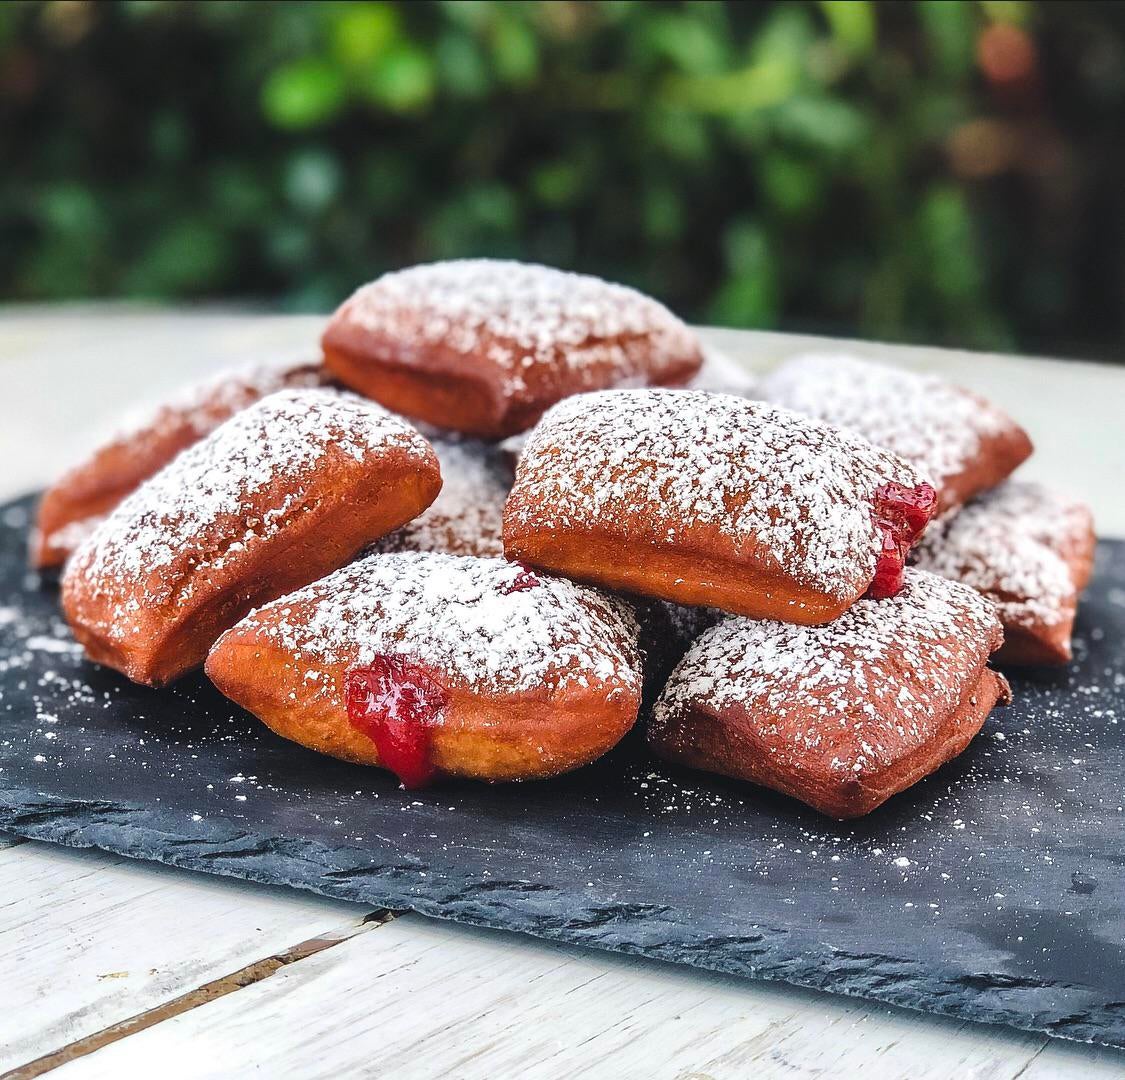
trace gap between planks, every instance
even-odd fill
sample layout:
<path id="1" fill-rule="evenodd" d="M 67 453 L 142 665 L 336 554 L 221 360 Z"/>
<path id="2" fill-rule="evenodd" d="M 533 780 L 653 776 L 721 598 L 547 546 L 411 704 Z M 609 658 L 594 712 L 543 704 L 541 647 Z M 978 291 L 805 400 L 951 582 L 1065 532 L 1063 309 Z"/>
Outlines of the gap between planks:
<path id="1" fill-rule="evenodd" d="M 281 969 L 387 924 L 403 913 L 380 909 L 365 916 L 358 923 L 345 926 L 304 941 L 281 952 L 251 963 L 231 973 L 204 984 L 176 998 L 75 1041 L 0 1075 L 0 1080 L 32 1080 L 66 1063 L 90 1054 L 99 1049 L 212 1001 L 267 979 Z M 9 837 L 0 833 L 0 848 Z M 19 843 L 22 839 L 12 837 L 12 843 Z"/>

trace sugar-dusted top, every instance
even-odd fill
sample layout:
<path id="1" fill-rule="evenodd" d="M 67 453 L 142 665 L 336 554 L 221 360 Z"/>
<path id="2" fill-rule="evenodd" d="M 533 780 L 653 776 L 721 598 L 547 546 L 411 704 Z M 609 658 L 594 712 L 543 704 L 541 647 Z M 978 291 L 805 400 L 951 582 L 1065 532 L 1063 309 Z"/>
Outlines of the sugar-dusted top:
<path id="1" fill-rule="evenodd" d="M 432 551 L 460 555 L 503 556 L 502 514 L 509 487 L 509 474 L 498 452 L 487 444 L 472 440 L 434 437 L 430 441 L 439 459 L 443 486 L 435 502 L 418 517 L 377 543 L 374 550 L 386 552 L 397 551 Z"/>
<path id="2" fill-rule="evenodd" d="M 758 382 L 757 397 L 853 432 L 913 463 L 940 490 L 947 479 L 961 473 L 980 453 L 982 438 L 1014 428 L 1013 422 L 1003 412 L 972 393 L 932 375 L 890 368 L 844 354 L 806 354 L 790 359 Z"/>
<path id="3" fill-rule="evenodd" d="M 972 528 L 974 522 L 987 521 L 1039 542 L 1065 558 L 1090 547 L 1093 519 L 1089 508 L 1079 501 L 1036 482 L 1011 480 L 986 493 L 962 510 L 962 528 Z"/>
<path id="4" fill-rule="evenodd" d="M 110 441 L 123 442 L 141 432 L 156 434 L 188 427 L 202 438 L 236 412 L 272 393 L 285 388 L 313 388 L 326 385 L 330 377 L 320 360 L 306 357 L 279 357 L 254 362 L 225 370 L 182 388 L 160 405 L 137 409 L 119 419 Z"/>
<path id="5" fill-rule="evenodd" d="M 739 547 L 754 544 L 788 576 L 836 598 L 849 598 L 871 581 L 881 540 L 871 512 L 875 490 L 888 481 L 914 486 L 922 481 L 912 466 L 862 439 L 773 406 L 728 395 L 695 391 L 651 389 L 609 391 L 572 397 L 555 405 L 537 425 L 519 461 L 516 482 L 506 510 L 506 521 L 542 528 L 610 530 L 641 541 L 673 545 L 690 541 L 697 526 L 710 526 Z"/>
<path id="6" fill-rule="evenodd" d="M 198 555 L 192 571 L 202 574 L 249 545 L 269 539 L 283 525 L 291 508 L 299 505 L 319 463 L 330 453 L 340 453 L 361 461 L 370 454 L 395 448 L 422 461 L 430 460 L 430 446 L 406 422 L 376 404 L 354 396 L 324 389 L 289 389 L 272 394 L 228 420 L 205 439 L 185 451 L 123 501 L 81 545 L 68 565 L 66 579 L 83 579 L 84 588 L 94 594 L 130 595 L 129 610 L 115 611 L 106 630 L 119 639 L 134 631 L 130 613 L 140 605 L 134 595 L 141 586 L 152 603 L 166 602 L 184 583 L 162 571 L 187 550 Z M 259 495 L 278 481 L 276 501 L 263 507 Z"/>
<path id="7" fill-rule="evenodd" d="M 716 715 L 733 708 L 764 743 L 777 746 L 779 755 L 815 754 L 827 760 L 831 769 L 861 773 L 890 765 L 933 735 L 935 727 L 951 714 L 1003 636 L 993 607 L 973 589 L 915 569 L 907 570 L 903 589 L 890 600 L 861 599 L 832 623 L 815 628 L 729 616 L 699 637 L 675 670 L 653 711 L 654 734 L 674 737 L 677 716 L 694 707 Z"/>
<path id="8" fill-rule="evenodd" d="M 531 571 L 501 559 L 464 557 L 435 553 L 374 554 L 251 614 L 230 633 L 260 632 L 294 655 L 299 665 L 369 664 L 378 655 L 398 654 L 450 676 L 483 693 L 515 693 L 605 683 L 609 693 L 640 690 L 640 668 L 635 617 L 624 602 L 572 582 Z"/>
<path id="9" fill-rule="evenodd" d="M 937 522 L 929 530 L 914 553 L 916 564 L 927 571 L 970 585 L 996 603 L 1004 623 L 1025 626 L 1054 625 L 1072 618 L 1076 600 L 1075 582 L 1064 555 L 1067 531 L 1075 532 L 1089 523 L 1084 507 L 1035 484 L 1009 482 Z"/>
<path id="10" fill-rule="evenodd" d="M 486 358 L 501 371 L 510 390 L 519 391 L 529 370 L 541 365 L 557 365 L 579 372 L 584 368 L 616 369 L 611 384 L 645 376 L 670 361 L 697 354 L 699 347 L 694 333 L 660 303 L 633 289 L 596 278 L 539 265 L 502 260 L 468 259 L 427 264 L 389 273 L 360 288 L 338 310 L 325 335 L 330 342 L 339 326 L 356 325 L 388 339 L 408 341 L 405 356 L 418 357 L 423 346 L 439 347 L 467 356 Z M 629 347 L 643 337 L 645 349 Z"/>

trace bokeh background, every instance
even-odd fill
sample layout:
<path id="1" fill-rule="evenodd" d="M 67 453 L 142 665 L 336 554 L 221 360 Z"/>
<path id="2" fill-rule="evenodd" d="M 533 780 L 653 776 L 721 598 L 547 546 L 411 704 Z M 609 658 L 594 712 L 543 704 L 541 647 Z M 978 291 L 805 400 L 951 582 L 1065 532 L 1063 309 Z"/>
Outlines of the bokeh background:
<path id="1" fill-rule="evenodd" d="M 227 299 L 293 310 L 329 310 L 358 284 L 391 267 L 460 255 L 514 256 L 587 271 L 638 285 L 695 321 L 1117 360 L 1125 332 L 1125 4 L 1049 2 L 532 2 L 290 3 L 51 0 L 0 4 L 0 298 L 11 301 L 135 298 L 175 301 Z"/>

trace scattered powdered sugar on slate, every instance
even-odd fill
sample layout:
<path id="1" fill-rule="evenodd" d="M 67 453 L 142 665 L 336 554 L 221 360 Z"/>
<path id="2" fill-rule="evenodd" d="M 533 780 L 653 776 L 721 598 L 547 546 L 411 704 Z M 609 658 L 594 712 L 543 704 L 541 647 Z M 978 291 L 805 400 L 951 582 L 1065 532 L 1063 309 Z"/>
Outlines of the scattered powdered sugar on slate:
<path id="1" fill-rule="evenodd" d="M 608 391 L 574 396 L 555 405 L 537 426 L 522 456 L 506 515 L 539 528 L 615 529 L 668 545 L 686 541 L 698 525 L 714 526 L 737 544 L 760 543 L 785 574 L 835 597 L 849 597 L 873 576 L 880 539 L 872 514 L 872 498 L 878 486 L 891 481 L 914 487 L 922 479 L 910 465 L 868 442 L 783 409 L 729 395 L 684 390 L 654 389 Z"/>
<path id="2" fill-rule="evenodd" d="M 523 371 L 538 365 L 560 365 L 577 375 L 591 367 L 616 369 L 614 384 L 645 376 L 700 350 L 694 333 L 661 304 L 636 290 L 596 278 L 543 266 L 502 260 L 470 259 L 427 264 L 387 274 L 358 290 L 336 313 L 325 337 L 330 340 L 335 324 L 355 324 L 384 336 L 408 341 L 413 351 L 426 344 L 468 356 L 482 352 L 503 372 L 510 391 L 524 388 Z"/>
<path id="3" fill-rule="evenodd" d="M 979 454 L 982 437 L 998 434 L 1012 427 L 1012 422 L 1004 413 L 977 396 L 935 376 L 894 369 L 846 355 L 810 354 L 791 358 L 758 382 L 757 393 L 760 398 L 854 432 L 912 463 L 933 481 L 939 492 L 946 480 L 962 472 Z"/>
<path id="4" fill-rule="evenodd" d="M 1070 528 L 1076 534 L 1082 508 L 1035 485 L 1008 483 L 983 496 L 931 526 L 913 554 L 915 563 L 923 569 L 971 586 L 996 603 L 1005 624 L 1029 627 L 1054 626 L 1073 618 L 1077 592 L 1070 568 L 1057 547 L 1060 535 Z"/>
<path id="5" fill-rule="evenodd" d="M 982 655 L 1000 645 L 1002 631 L 992 606 L 972 589 L 915 569 L 907 569 L 903 590 L 891 600 L 861 599 L 831 624 L 813 628 L 730 616 L 700 636 L 677 667 L 653 711 L 654 734 L 695 704 L 714 714 L 733 707 L 760 725 L 760 738 L 778 741 L 780 752 L 833 754 L 832 768 L 857 772 L 886 766 L 933 735 L 934 727 L 954 709 L 982 665 Z"/>
<path id="6" fill-rule="evenodd" d="M 483 692 L 531 692 L 544 687 L 589 686 L 591 679 L 610 684 L 610 692 L 640 689 L 640 670 L 636 621 L 626 603 L 592 589 L 535 572 L 529 588 L 526 568 L 498 559 L 484 559 L 433 553 L 408 552 L 370 556 L 249 615 L 231 634 L 254 628 L 294 655 L 299 664 L 371 663 L 377 655 L 400 654 L 446 673 Z"/>
<path id="7" fill-rule="evenodd" d="M 189 448 L 122 502 L 81 546 L 71 560 L 66 575 L 82 575 L 96 593 L 101 587 L 116 594 L 122 581 L 145 580 L 154 600 L 165 599 L 180 583 L 155 572 L 171 564 L 187 547 L 204 547 L 210 535 L 218 549 L 216 561 L 248 544 L 269 538 L 284 524 L 287 514 L 299 502 L 321 459 L 333 451 L 361 461 L 368 455 L 394 447 L 425 460 L 430 447 L 405 421 L 370 401 L 329 389 L 281 390 L 236 415 L 202 441 Z M 288 481 L 288 488 L 259 519 L 254 497 L 278 480 Z M 109 629 L 118 638 L 130 633 L 129 611 L 118 611 Z M 204 561 L 195 570 L 221 563 Z"/>
<path id="8" fill-rule="evenodd" d="M 460 555 L 499 556 L 503 554 L 502 531 L 502 515 L 509 488 L 509 476 L 500 454 L 490 445 L 473 440 L 448 438 L 430 439 L 440 464 L 443 486 L 435 502 L 417 518 L 373 545 L 372 551 L 388 552 L 405 551 L 432 551 Z"/>

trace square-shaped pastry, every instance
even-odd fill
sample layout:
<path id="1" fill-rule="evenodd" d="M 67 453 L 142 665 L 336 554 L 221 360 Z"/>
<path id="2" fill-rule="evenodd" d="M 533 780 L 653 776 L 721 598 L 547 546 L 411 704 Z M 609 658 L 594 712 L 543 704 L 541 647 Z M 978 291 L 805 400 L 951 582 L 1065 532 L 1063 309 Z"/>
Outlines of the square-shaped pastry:
<path id="1" fill-rule="evenodd" d="M 730 617 L 703 633 L 675 669 L 653 711 L 647 739 L 656 753 L 676 763 L 749 781 L 791 795 L 827 815 L 841 819 L 864 815 L 964 751 L 994 706 L 1011 700 L 1005 679 L 987 667 L 988 656 L 1002 643 L 1002 629 L 992 605 L 971 588 L 910 568 L 898 596 L 885 600 L 862 599 L 831 624 L 813 628 Z"/>
<path id="2" fill-rule="evenodd" d="M 701 349 L 695 334 L 658 302 L 630 288 L 544 266 L 478 258 L 428 264 L 385 275 L 359 289 L 333 315 L 322 340 L 327 365 L 342 383 L 399 413 L 435 426 L 486 439 L 500 439 L 531 427 L 547 407 L 570 394 L 620 385 L 676 384 L 685 382 L 701 368 Z"/>
<path id="3" fill-rule="evenodd" d="M 445 774 L 497 782 L 552 776 L 590 762 L 616 744 L 635 722 L 640 702 L 641 670 L 635 619 L 626 603 L 569 581 L 542 575 L 500 559 L 409 552 L 369 557 L 252 613 L 217 641 L 205 668 L 219 689 L 284 737 L 344 760 L 391 769 L 407 787 L 420 787 Z"/>
<path id="4" fill-rule="evenodd" d="M 1078 596 L 1090 578 L 1096 542 L 1091 514 L 1086 506 L 1034 483 L 1010 481 L 934 524 L 913 554 L 919 567 L 971 586 L 995 603 L 1005 630 L 1005 642 L 996 659 L 1011 665 L 1053 665 L 1069 663 Z"/>
<path id="5" fill-rule="evenodd" d="M 853 432 L 911 462 L 937 489 L 937 513 L 942 513 L 997 485 L 1032 453 L 1032 443 L 1024 430 L 1002 411 L 979 396 L 935 376 L 891 368 L 846 355 L 810 354 L 789 359 L 759 381 L 756 393 L 760 398 Z"/>
<path id="6" fill-rule="evenodd" d="M 934 493 L 911 465 L 860 438 L 763 403 L 727 395 L 694 391 L 645 389 L 608 391 L 575 396 L 554 406 L 536 428 L 521 457 L 504 515 L 504 544 L 507 557 L 594 584 L 684 604 L 708 606 L 752 617 L 813 624 L 831 621 L 867 591 L 890 596 L 899 588 L 906 552 L 929 520 Z"/>
<path id="7" fill-rule="evenodd" d="M 195 444 L 237 412 L 279 389 L 324 386 L 329 376 L 320 361 L 287 361 L 263 362 L 225 372 L 187 389 L 159 408 L 129 420 L 85 460 L 72 468 L 47 489 L 40 500 L 37 523 L 31 539 L 30 560 L 38 570 L 61 566 L 108 512 L 188 446 Z"/>
<path id="8" fill-rule="evenodd" d="M 90 659 L 123 672 L 136 682 L 160 686 L 201 664 L 217 637 L 254 607 L 324 575 L 349 561 L 363 546 L 413 518 L 432 502 L 440 487 L 439 465 L 430 445 L 404 421 L 369 401 L 328 390 L 283 390 L 237 414 L 178 457 L 124 500 L 81 546 L 68 563 L 62 582 L 62 603 L 67 620 Z"/>

